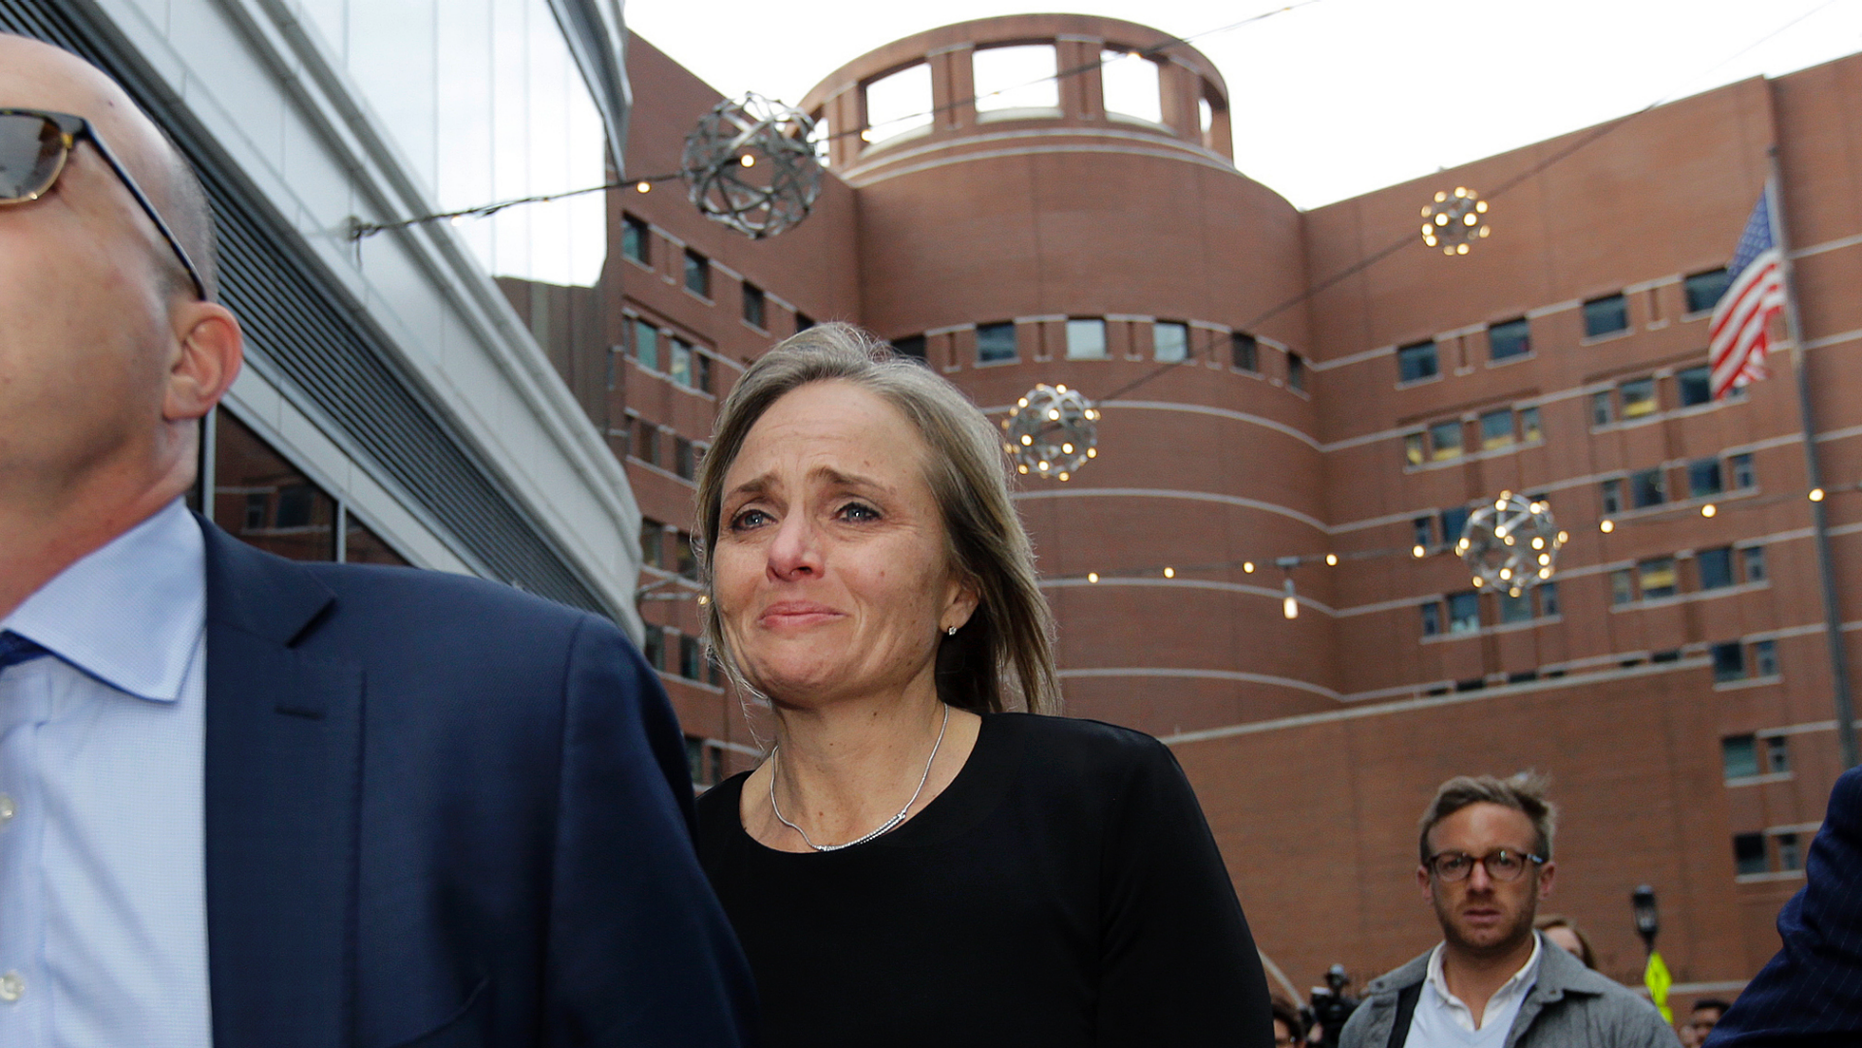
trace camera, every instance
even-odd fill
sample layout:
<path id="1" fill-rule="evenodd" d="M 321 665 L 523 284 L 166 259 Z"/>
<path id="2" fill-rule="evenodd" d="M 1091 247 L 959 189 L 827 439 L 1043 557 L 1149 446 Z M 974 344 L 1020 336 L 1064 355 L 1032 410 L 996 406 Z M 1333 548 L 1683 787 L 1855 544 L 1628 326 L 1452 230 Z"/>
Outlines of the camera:
<path id="1" fill-rule="evenodd" d="M 1336 1048 L 1344 1026 L 1359 1004 L 1359 1000 L 1344 993 L 1351 980 L 1342 964 L 1334 964 L 1325 973 L 1326 986 L 1312 988 L 1309 1009 L 1311 1020 L 1321 1030 L 1321 1038 L 1311 1043 L 1322 1045 L 1326 1048 Z"/>

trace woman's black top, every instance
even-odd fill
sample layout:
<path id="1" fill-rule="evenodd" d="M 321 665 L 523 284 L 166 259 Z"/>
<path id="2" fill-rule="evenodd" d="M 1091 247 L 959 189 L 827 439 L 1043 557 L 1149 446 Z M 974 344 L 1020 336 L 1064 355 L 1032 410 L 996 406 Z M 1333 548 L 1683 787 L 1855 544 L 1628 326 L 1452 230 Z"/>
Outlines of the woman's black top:
<path id="1" fill-rule="evenodd" d="M 1190 786 L 1167 747 L 1147 735 L 1098 722 L 1020 714 L 984 716 L 976 746 L 953 783 L 902 827 L 871 842 L 837 852 L 796 854 L 767 849 L 743 831 L 739 805 L 745 774 L 723 782 L 698 801 L 700 859 L 741 940 L 759 986 L 765 1046 L 1124 1046 L 1267 1046 L 1273 1041 L 1269 1000 L 1262 968 L 1228 875 Z"/>

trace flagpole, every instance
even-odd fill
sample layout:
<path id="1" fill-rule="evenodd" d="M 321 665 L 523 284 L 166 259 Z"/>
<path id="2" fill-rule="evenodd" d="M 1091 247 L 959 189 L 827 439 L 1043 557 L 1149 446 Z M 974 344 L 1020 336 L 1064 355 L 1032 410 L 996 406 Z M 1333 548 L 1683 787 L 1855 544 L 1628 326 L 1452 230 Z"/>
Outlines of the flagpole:
<path id="1" fill-rule="evenodd" d="M 1771 175 L 1765 187 L 1773 244 L 1779 249 L 1787 326 L 1801 419 L 1808 480 L 1811 489 L 1821 489 L 1823 484 L 1816 442 L 1804 343 L 1781 199 L 1782 175 L 1776 144 L 1769 149 Z M 1817 552 L 1838 739 L 1844 769 L 1859 765 L 1855 717 L 1828 531 L 1826 501 L 1811 501 L 1814 538 Z"/>

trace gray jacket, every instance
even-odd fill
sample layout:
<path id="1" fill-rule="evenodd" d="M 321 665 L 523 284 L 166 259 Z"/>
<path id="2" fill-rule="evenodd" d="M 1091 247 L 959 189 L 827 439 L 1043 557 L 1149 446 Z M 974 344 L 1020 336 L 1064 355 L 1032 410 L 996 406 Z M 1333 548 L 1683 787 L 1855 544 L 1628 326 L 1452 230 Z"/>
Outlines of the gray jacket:
<path id="1" fill-rule="evenodd" d="M 1540 965 L 1535 984 L 1523 1002 L 1505 1040 L 1505 1048 L 1676 1048 L 1678 1037 L 1651 1003 L 1612 980 L 1584 967 L 1580 961 L 1551 942 L 1542 940 Z M 1363 1001 L 1342 1031 L 1339 1048 L 1385 1048 L 1390 1042 L 1398 995 L 1403 988 L 1421 983 L 1428 977 L 1428 952 L 1370 983 Z"/>

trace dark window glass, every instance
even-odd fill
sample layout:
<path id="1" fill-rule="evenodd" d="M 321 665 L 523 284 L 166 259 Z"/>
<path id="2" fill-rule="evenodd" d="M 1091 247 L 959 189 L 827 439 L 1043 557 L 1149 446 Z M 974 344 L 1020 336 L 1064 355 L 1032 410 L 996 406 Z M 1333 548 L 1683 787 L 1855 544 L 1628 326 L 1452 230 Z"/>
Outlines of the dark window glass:
<path id="1" fill-rule="evenodd" d="M 1433 546 L 1433 518 L 1425 516 L 1413 518 L 1412 524 L 1413 528 L 1414 544 L 1427 548 Z"/>
<path id="2" fill-rule="evenodd" d="M 692 680 L 700 680 L 702 663 L 700 638 L 682 634 L 679 641 L 679 676 Z"/>
<path id="3" fill-rule="evenodd" d="M 1448 599 L 1449 633 L 1464 633 L 1478 631 L 1480 624 L 1478 596 L 1475 592 L 1469 591 L 1450 595 Z"/>
<path id="4" fill-rule="evenodd" d="M 1778 859 L 1778 870 L 1783 871 L 1795 871 L 1801 869 L 1801 858 L 1798 834 L 1792 833 L 1782 833 L 1775 836 Z"/>
<path id="5" fill-rule="evenodd" d="M 1779 675 L 1779 667 L 1776 652 L 1776 643 L 1772 640 L 1764 640 L 1753 643 L 1753 674 L 1758 677 L 1773 677 Z"/>
<path id="6" fill-rule="evenodd" d="M 660 431 L 656 426 L 643 420 L 637 420 L 635 457 L 654 466 L 660 465 Z"/>
<path id="7" fill-rule="evenodd" d="M 674 437 L 674 455 L 675 471 L 678 476 L 685 479 L 692 479 L 695 475 L 696 460 L 693 445 L 690 441 L 682 437 Z"/>
<path id="8" fill-rule="evenodd" d="M 1507 684 L 1518 684 L 1530 682 L 1537 680 L 1539 675 L 1536 670 L 1527 670 L 1508 673 Z"/>
<path id="9" fill-rule="evenodd" d="M 1601 482 L 1600 486 L 1602 510 L 1605 515 L 1620 513 L 1623 508 L 1623 482 L 1619 477 Z"/>
<path id="10" fill-rule="evenodd" d="M 1420 432 L 1405 434 L 1405 463 L 1410 466 L 1421 465 L 1426 459 L 1426 448 L 1424 434 Z"/>
<path id="11" fill-rule="evenodd" d="M 657 329 L 644 321 L 636 320 L 634 326 L 636 359 L 641 366 L 649 370 L 658 371 L 660 366 L 658 346 L 659 342 L 659 333 Z"/>
<path id="12" fill-rule="evenodd" d="M 1436 635 L 1441 632 L 1441 610 L 1439 602 L 1432 600 L 1420 605 L 1422 635 L 1426 637 Z"/>
<path id="13" fill-rule="evenodd" d="M 709 298 L 711 277 L 710 263 L 707 257 L 688 248 L 684 256 L 684 283 L 687 290 L 702 297 Z"/>
<path id="14" fill-rule="evenodd" d="M 1742 645 L 1737 641 L 1714 644 L 1710 647 L 1715 680 L 1721 682 L 1737 680 L 1745 677 L 1745 659 Z"/>
<path id="15" fill-rule="evenodd" d="M 353 513 L 345 513 L 345 524 L 343 561 L 347 563 L 372 564 L 398 566 L 409 566 L 409 562 L 373 531 L 357 520 Z"/>
<path id="16" fill-rule="evenodd" d="M 1665 472 L 1658 467 L 1635 472 L 1629 478 L 1634 508 L 1644 508 L 1662 504 L 1667 501 Z"/>
<path id="17" fill-rule="evenodd" d="M 797 333 L 813 327 L 816 323 L 813 318 L 804 313 L 797 311 L 795 314 L 795 329 Z"/>
<path id="18" fill-rule="evenodd" d="M 1540 583 L 1535 589 L 1538 594 L 1539 604 L 1539 614 L 1544 617 L 1553 617 L 1559 615 L 1559 608 L 1556 582 L 1546 581 Z"/>
<path id="19" fill-rule="evenodd" d="M 644 627 L 644 641 L 642 647 L 642 654 L 648 665 L 655 669 L 663 668 L 664 659 L 665 635 L 664 627 L 656 624 L 648 623 Z"/>
<path id="20" fill-rule="evenodd" d="M 1620 569 L 1611 572 L 1610 577 L 1612 604 L 1616 606 L 1632 603 L 1635 599 L 1633 572 L 1628 569 Z"/>
<path id="21" fill-rule="evenodd" d="M 1767 577 L 1764 548 L 1760 546 L 1743 547 L 1740 551 L 1742 563 L 1744 583 L 1755 583 L 1764 581 Z"/>
<path id="22" fill-rule="evenodd" d="M 1454 507 L 1440 511 L 1443 544 L 1453 544 L 1458 542 L 1462 537 L 1470 512 L 1466 507 Z"/>
<path id="23" fill-rule="evenodd" d="M 696 384 L 699 389 L 708 393 L 712 392 L 713 376 L 713 359 L 707 354 L 699 352 L 695 354 Z"/>
<path id="24" fill-rule="evenodd" d="M 1718 459 L 1707 459 L 1691 462 L 1688 466 L 1689 495 L 1694 498 L 1698 498 L 1721 493 L 1723 489 L 1721 469 L 1721 465 Z"/>
<path id="25" fill-rule="evenodd" d="M 640 537 L 643 564 L 655 568 L 661 567 L 663 560 L 664 534 L 663 525 L 658 521 L 651 518 L 643 518 Z"/>
<path id="26" fill-rule="evenodd" d="M 1728 587 L 1734 585 L 1732 551 L 1728 546 L 1700 551 L 1696 556 L 1701 590 L 1711 590 Z"/>
<path id="27" fill-rule="evenodd" d="M 1594 337 L 1626 330 L 1628 325 L 1625 296 L 1619 293 L 1585 302 L 1583 306 L 1585 331 L 1586 337 Z"/>
<path id="28" fill-rule="evenodd" d="M 1605 426 L 1611 424 L 1614 420 L 1614 412 L 1612 394 L 1607 391 L 1592 393 L 1591 402 L 1591 420 L 1593 426 Z"/>
<path id="29" fill-rule="evenodd" d="M 1524 317 L 1515 320 L 1491 326 L 1489 330 L 1490 350 L 1490 360 L 1499 361 L 1525 355 L 1531 351 L 1528 321 Z"/>
<path id="30" fill-rule="evenodd" d="M 1017 355 L 1016 326 L 1011 322 L 979 325 L 976 330 L 978 364 L 986 364 L 1016 360 Z"/>
<path id="31" fill-rule="evenodd" d="M 677 533 L 676 544 L 677 571 L 680 575 L 690 578 L 696 578 L 698 568 L 691 537 L 688 533 L 682 531 Z"/>
<path id="32" fill-rule="evenodd" d="M 1429 431 L 1432 450 L 1432 460 L 1439 461 L 1456 458 L 1462 454 L 1462 423 L 1457 420 L 1438 423 L 1431 426 Z"/>
<path id="33" fill-rule="evenodd" d="M 1307 387 L 1307 374 L 1306 363 L 1300 354 L 1288 352 L 1287 356 L 1288 372 L 1288 385 L 1294 390 L 1304 392 Z"/>
<path id="34" fill-rule="evenodd" d="M 1674 596 L 1677 591 L 1677 575 L 1673 558 L 1663 557 L 1643 561 L 1638 564 L 1639 584 L 1643 600 L 1663 598 Z"/>
<path id="35" fill-rule="evenodd" d="M 1533 618 L 1532 597 L 1529 591 L 1522 591 L 1518 597 L 1514 597 L 1508 592 L 1500 592 L 1498 596 L 1500 611 L 1500 619 L 1503 624 L 1526 622 Z"/>
<path id="36" fill-rule="evenodd" d="M 1711 399 L 1710 367 L 1700 366 L 1681 371 L 1677 375 L 1677 382 L 1680 404 L 1684 407 L 1694 406 L 1706 403 Z"/>
<path id="37" fill-rule="evenodd" d="M 922 362 L 926 360 L 927 351 L 925 335 L 920 334 L 894 340 L 891 344 L 895 351 L 899 354 Z"/>
<path id="38" fill-rule="evenodd" d="M 670 342 L 669 351 L 668 374 L 674 383 L 689 388 L 693 383 L 693 371 L 692 366 L 693 346 L 675 336 Z"/>
<path id="39" fill-rule="evenodd" d="M 1251 372 L 1258 372 L 1258 342 L 1254 335 L 1239 332 L 1231 333 L 1231 363 L 1234 368 Z"/>
<path id="40" fill-rule="evenodd" d="M 1731 471 L 1733 489 L 1738 490 L 1748 489 L 1756 486 L 1756 477 L 1752 454 L 1747 453 L 1730 456 L 1729 463 Z"/>
<path id="41" fill-rule="evenodd" d="M 706 752 L 708 748 L 701 737 L 686 735 L 684 739 L 689 775 L 694 786 L 704 787 L 714 784 L 713 780 L 706 779 Z"/>
<path id="42" fill-rule="evenodd" d="M 1400 382 L 1408 382 L 1435 376 L 1439 373 L 1439 364 L 1436 344 L 1431 341 L 1400 347 L 1397 351 Z"/>
<path id="43" fill-rule="evenodd" d="M 1774 774 L 1782 774 L 1790 772 L 1789 739 L 1785 736 L 1774 736 L 1766 739 L 1767 771 Z"/>
<path id="44" fill-rule="evenodd" d="M 767 330 L 765 293 L 753 284 L 746 282 L 742 286 L 742 317 L 745 322 L 760 330 Z"/>
<path id="45" fill-rule="evenodd" d="M 1712 271 L 1690 275 L 1685 280 L 1686 310 L 1691 313 L 1707 312 L 1713 309 L 1729 285 L 1730 277 L 1727 269 L 1721 268 Z"/>
<path id="46" fill-rule="evenodd" d="M 1536 406 L 1530 406 L 1519 409 L 1519 417 L 1520 439 L 1527 444 L 1542 441 L 1544 437 L 1541 420 L 1540 409 Z"/>
<path id="47" fill-rule="evenodd" d="M 1654 381 L 1651 377 L 1621 383 L 1619 390 L 1622 417 L 1626 419 L 1642 417 L 1656 412 L 1658 405 Z"/>
<path id="48" fill-rule="evenodd" d="M 623 220 L 622 242 L 623 252 L 626 257 L 643 264 L 650 264 L 650 232 L 646 222 L 632 215 L 624 215 Z"/>
<path id="49" fill-rule="evenodd" d="M 1513 412 L 1509 408 L 1482 414 L 1479 420 L 1483 450 L 1495 450 L 1512 445 L 1515 441 Z"/>
<path id="50" fill-rule="evenodd" d="M 1759 833 L 1747 833 L 1733 836 L 1733 845 L 1736 873 L 1740 875 L 1759 874 L 1768 872 L 1764 836 Z"/>
<path id="51" fill-rule="evenodd" d="M 1760 775 L 1757 741 L 1755 736 L 1748 734 L 1722 738 L 1723 773 L 1725 779 L 1736 779 Z"/>
<path id="52" fill-rule="evenodd" d="M 1650 657 L 1650 662 L 1655 664 L 1679 662 L 1681 656 L 1680 649 L 1667 649 L 1662 651 L 1653 652 Z"/>
<path id="53" fill-rule="evenodd" d="M 257 548 L 300 561 L 333 561 L 336 557 L 336 502 L 229 411 L 218 411 L 215 424 L 214 523 Z"/>

